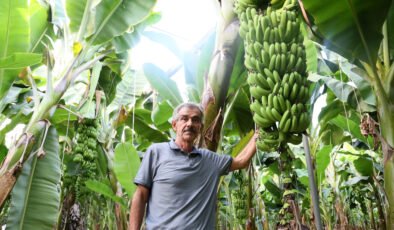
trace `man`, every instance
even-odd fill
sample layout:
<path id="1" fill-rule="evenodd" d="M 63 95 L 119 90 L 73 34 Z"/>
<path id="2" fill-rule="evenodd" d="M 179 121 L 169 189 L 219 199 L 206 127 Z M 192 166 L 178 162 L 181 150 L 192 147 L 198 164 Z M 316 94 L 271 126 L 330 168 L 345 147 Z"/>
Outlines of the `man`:
<path id="1" fill-rule="evenodd" d="M 140 229 L 145 212 L 145 208 L 147 203 L 146 218 L 146 229 L 186 229 L 195 230 L 200 229 L 207 230 L 215 228 L 216 195 L 220 176 L 224 175 L 231 171 L 247 167 L 252 157 L 256 152 L 255 137 L 250 141 L 239 155 L 233 159 L 228 155 L 220 155 L 206 149 L 198 149 L 194 147 L 194 142 L 202 130 L 203 109 L 197 104 L 191 103 L 184 103 L 175 108 L 172 120 L 172 127 L 176 134 L 175 140 L 169 142 L 154 144 L 148 148 L 144 156 L 138 173 L 134 181 L 138 185 L 133 197 L 130 212 L 130 230 Z"/>

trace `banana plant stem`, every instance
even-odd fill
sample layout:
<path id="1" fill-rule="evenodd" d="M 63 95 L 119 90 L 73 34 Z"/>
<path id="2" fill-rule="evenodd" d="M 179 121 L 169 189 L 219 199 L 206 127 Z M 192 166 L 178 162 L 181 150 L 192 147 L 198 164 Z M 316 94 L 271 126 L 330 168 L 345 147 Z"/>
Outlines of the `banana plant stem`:
<path id="1" fill-rule="evenodd" d="M 319 202 L 319 198 L 313 170 L 309 144 L 308 137 L 306 134 L 303 134 L 303 139 L 302 137 L 305 154 L 305 155 L 308 173 L 310 191 L 312 200 L 314 214 L 315 226 L 317 230 L 323 230 L 322 226 L 320 213 Z"/>

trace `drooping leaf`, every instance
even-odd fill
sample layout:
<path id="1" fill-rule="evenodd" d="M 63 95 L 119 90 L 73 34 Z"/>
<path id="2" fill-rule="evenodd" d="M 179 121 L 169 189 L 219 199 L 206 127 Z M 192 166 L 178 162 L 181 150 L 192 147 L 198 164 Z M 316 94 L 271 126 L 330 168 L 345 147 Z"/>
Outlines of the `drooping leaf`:
<path id="1" fill-rule="evenodd" d="M 363 156 L 360 156 L 359 158 L 353 161 L 353 163 L 357 171 L 363 176 L 369 176 L 369 177 L 373 176 L 373 163 L 371 159 L 367 157 Z"/>
<path id="2" fill-rule="evenodd" d="M 60 178 L 61 174 L 59 152 L 60 147 L 57 132 L 54 127 L 50 127 L 44 143 L 44 147 L 45 155 L 39 157 L 35 154 L 25 162 L 22 172 L 17 181 L 12 191 L 12 198 L 7 225 L 7 229 L 46 229 L 50 230 L 55 228 L 58 218 L 60 203 Z M 37 150 L 41 142 L 37 142 L 35 150 Z"/>
<path id="3" fill-rule="evenodd" d="M 16 87 L 12 86 L 5 96 L 0 100 L 0 112 L 4 112 L 3 111 L 7 105 L 13 103 L 17 102 L 19 95 L 25 91 L 27 89 L 19 88 L 21 87 Z"/>
<path id="4" fill-rule="evenodd" d="M 324 182 L 325 176 L 325 171 L 330 162 L 330 154 L 332 150 L 332 146 L 330 145 L 324 145 L 316 154 L 316 171 L 317 181 L 319 182 L 318 185 L 320 185 L 323 180 Z"/>
<path id="5" fill-rule="evenodd" d="M 29 19 L 28 2 L 30 1 L 24 0 L 5 0 L 1 2 L 0 13 L 1 17 L 0 24 L 0 59 L 5 58 L 17 52 L 27 52 L 30 47 Z M 12 84 L 19 72 L 19 70 L 10 70 L 0 69 L 0 98 L 2 98 L 8 90 Z"/>
<path id="6" fill-rule="evenodd" d="M 120 204 L 124 208 L 128 207 L 127 206 L 122 198 L 117 196 L 116 195 L 111 188 L 111 187 L 106 184 L 99 181 L 93 180 L 89 180 L 85 182 L 86 187 L 91 190 L 104 196 Z"/>
<path id="7" fill-rule="evenodd" d="M 130 29 L 130 27 L 137 24 L 147 17 L 150 12 L 155 4 L 156 4 L 156 0 L 123 0 L 125 1 L 117 0 L 103 0 L 94 8 L 96 9 L 95 16 L 95 32 L 92 37 L 93 44 L 100 44 L 110 40 L 112 38 L 120 35 L 126 31 Z"/>
<path id="8" fill-rule="evenodd" d="M 391 2 L 390 0 L 364 1 L 363 0 L 345 1 L 337 1 L 323 0 L 319 1 L 309 0 L 304 0 L 303 4 L 307 11 L 312 17 L 315 25 L 317 25 L 318 31 L 322 34 L 325 39 L 322 43 L 350 60 L 355 58 L 368 61 L 368 53 L 371 57 L 371 64 L 376 62 L 378 51 L 382 38 L 381 29 L 386 18 Z"/>
<path id="9" fill-rule="evenodd" d="M 144 72 L 146 77 L 150 83 L 152 87 L 156 90 L 163 99 L 168 100 L 173 107 L 174 107 L 182 102 L 182 98 L 175 82 L 171 79 L 166 76 L 165 72 L 153 64 L 149 63 L 143 65 Z"/>
<path id="10" fill-rule="evenodd" d="M 153 123 L 157 126 L 162 124 L 166 122 L 171 118 L 173 110 L 173 106 L 172 108 L 167 101 L 161 101 L 163 102 L 158 102 L 157 104 L 152 111 L 152 119 Z"/>
<path id="11" fill-rule="evenodd" d="M 349 95 L 355 90 L 354 87 L 350 86 L 350 85 L 331 77 L 322 76 L 317 74 L 313 74 L 309 76 L 309 79 L 316 81 L 320 80 L 324 82 L 331 91 L 335 94 L 337 98 L 344 102 L 347 102 L 349 98 Z"/>
<path id="12" fill-rule="evenodd" d="M 330 121 L 333 125 L 334 124 L 342 129 L 347 131 L 347 132 L 351 133 L 351 135 L 361 141 L 362 141 L 367 144 L 368 143 L 365 137 L 361 134 L 360 127 L 359 128 L 360 122 L 358 121 L 352 120 L 352 118 L 347 118 L 342 115 L 338 115 L 338 116 L 334 118 Z"/>
<path id="13" fill-rule="evenodd" d="M 131 199 L 136 187 L 133 181 L 138 171 L 140 163 L 140 159 L 138 154 L 134 147 L 132 143 L 121 143 L 116 146 L 115 150 L 114 167 L 114 171 L 119 182 L 126 191 Z"/>
<path id="14" fill-rule="evenodd" d="M 355 176 L 357 177 L 353 177 L 349 179 L 343 183 L 343 186 L 350 186 L 348 187 L 354 186 L 359 183 L 367 182 L 368 178 L 367 176 Z"/>
<path id="15" fill-rule="evenodd" d="M 28 66 L 34 65 L 40 63 L 42 59 L 42 55 L 41 54 L 31 53 L 21 53 L 17 52 L 19 53 L 14 53 L 4 58 L 0 58 L 0 69 L 17 69 Z"/>
<path id="16" fill-rule="evenodd" d="M 376 104 L 376 98 L 370 83 L 366 80 L 367 78 L 367 73 L 363 70 L 355 66 L 354 66 L 347 62 L 341 64 L 341 68 L 345 74 L 349 77 L 356 86 L 362 99 L 362 100 L 371 105 L 375 106 Z"/>

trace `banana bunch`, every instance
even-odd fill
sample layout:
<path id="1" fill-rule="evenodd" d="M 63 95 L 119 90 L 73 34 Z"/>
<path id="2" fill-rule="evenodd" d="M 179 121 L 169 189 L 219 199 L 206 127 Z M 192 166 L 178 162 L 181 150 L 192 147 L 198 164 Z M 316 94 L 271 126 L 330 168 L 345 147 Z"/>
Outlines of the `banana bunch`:
<path id="1" fill-rule="evenodd" d="M 98 119 L 85 119 L 80 123 L 78 123 L 78 126 L 75 139 L 76 144 L 73 150 L 73 161 L 78 164 L 81 171 L 75 181 L 75 191 L 77 199 L 85 195 L 90 191 L 85 187 L 84 182 L 89 179 L 94 179 L 97 174 L 97 165 L 96 163 L 98 142 L 97 139 L 99 124 Z"/>
<path id="2" fill-rule="evenodd" d="M 250 106 L 253 113 L 253 118 L 255 122 L 260 128 L 260 137 L 257 144 L 260 149 L 264 151 L 275 151 L 282 144 L 288 143 L 299 144 L 302 139 L 301 133 L 307 129 L 310 123 L 307 103 L 309 99 L 309 84 L 306 77 L 306 61 L 305 48 L 303 44 L 304 37 L 300 30 L 300 21 L 295 10 L 289 10 L 285 5 L 279 9 L 269 6 L 264 10 L 247 5 L 244 11 L 236 10 L 240 20 L 240 28 L 239 32 L 241 37 L 244 41 L 245 53 L 245 59 L 244 64 L 248 71 L 248 76 L 247 81 L 250 87 L 250 92 L 254 99 Z"/>
<path id="3" fill-rule="evenodd" d="M 242 225 L 245 223 L 248 216 L 247 198 L 247 194 L 245 189 L 248 185 L 247 186 L 247 182 L 243 176 L 242 172 L 238 171 L 233 172 L 233 173 L 236 184 L 239 186 L 237 189 L 232 189 L 230 193 L 232 204 L 234 210 L 235 218 L 235 222 Z"/>

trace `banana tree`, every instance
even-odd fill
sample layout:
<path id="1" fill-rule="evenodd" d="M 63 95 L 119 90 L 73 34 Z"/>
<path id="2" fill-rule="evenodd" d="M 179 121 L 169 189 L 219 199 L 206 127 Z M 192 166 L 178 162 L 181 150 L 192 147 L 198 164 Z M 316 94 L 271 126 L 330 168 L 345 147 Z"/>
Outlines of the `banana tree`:
<path id="1" fill-rule="evenodd" d="M 77 78 L 83 76 L 97 75 L 96 63 L 104 62 L 104 65 L 113 67 L 111 60 L 126 60 L 120 54 L 125 52 L 134 44 L 136 36 L 136 25 L 141 23 L 149 14 L 155 4 L 155 1 L 122 0 L 116 1 L 84 1 L 66 1 L 64 10 L 63 1 L 52 1 L 50 5 L 39 1 L 5 1 L 1 3 L 1 15 L 6 23 L 1 26 L 0 35 L 2 42 L 0 46 L 2 55 L 0 61 L 1 83 L 1 95 L 8 95 L 2 99 L 2 107 L 11 104 L 8 99 L 19 92 L 14 90 L 23 83 L 25 89 L 33 89 L 28 101 L 33 103 L 33 112 L 29 115 L 22 134 L 10 148 L 1 165 L 0 172 L 0 207 L 3 204 L 21 174 L 24 170 L 25 162 L 35 157 L 39 163 L 42 158 L 46 158 L 45 151 L 41 148 L 37 150 L 34 146 L 42 135 L 46 138 L 53 138 L 54 132 L 47 132 L 52 117 L 58 106 L 62 104 L 66 93 L 73 85 Z M 40 87 L 34 75 L 44 74 L 39 80 L 45 80 L 46 86 Z M 27 187 L 27 192 L 21 195 L 28 196 L 32 190 Z M 11 118 L 11 125 L 16 126 L 15 118 Z M 46 164 L 34 163 L 34 167 L 39 167 Z M 57 183 L 53 183 L 51 188 L 56 188 Z M 39 65 L 43 56 L 43 65 Z M 43 175 L 38 173 L 28 176 Z M 18 83 L 11 88 L 13 82 Z M 45 71 L 38 71 L 41 67 Z M 34 197 L 39 200 L 43 197 Z M 22 189 L 16 188 L 20 193 Z M 33 51 L 38 54 L 29 53 Z M 26 210 L 26 206 L 21 208 Z"/>
<path id="2" fill-rule="evenodd" d="M 394 143 L 394 122 L 392 114 L 394 113 L 393 96 L 394 68 L 392 56 L 393 50 L 393 37 L 392 35 L 394 7 L 392 1 L 384 0 L 371 2 L 359 1 L 348 2 L 316 1 L 304 0 L 303 2 L 306 12 L 305 17 L 314 29 L 312 30 L 316 40 L 329 49 L 338 53 L 364 70 L 366 74 L 360 75 L 370 83 L 374 91 L 376 97 L 380 138 L 383 152 L 384 175 L 385 187 L 389 207 L 387 229 L 394 229 L 394 195 L 392 182 L 394 173 L 393 149 Z"/>

